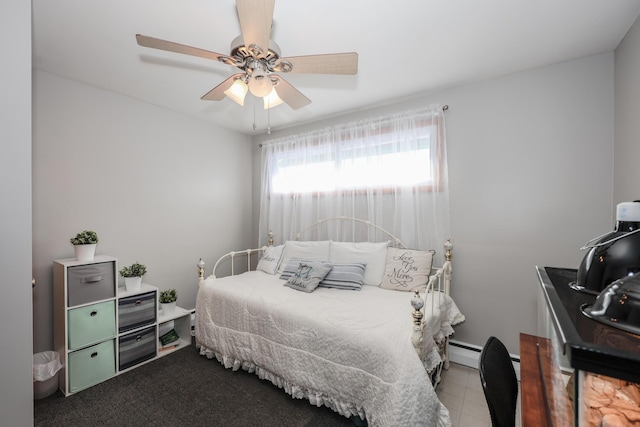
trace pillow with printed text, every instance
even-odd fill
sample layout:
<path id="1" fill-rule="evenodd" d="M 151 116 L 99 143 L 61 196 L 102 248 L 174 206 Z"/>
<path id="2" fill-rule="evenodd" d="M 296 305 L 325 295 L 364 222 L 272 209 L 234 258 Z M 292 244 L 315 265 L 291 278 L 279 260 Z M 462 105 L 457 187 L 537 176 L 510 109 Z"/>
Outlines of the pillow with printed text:
<path id="1" fill-rule="evenodd" d="M 407 249 L 393 248 L 388 248 L 385 269 L 380 287 L 386 289 L 405 291 L 412 291 L 415 289 L 425 289 L 428 282 L 431 271 L 434 251 L 423 251 Z"/>
<path id="2" fill-rule="evenodd" d="M 309 293 L 313 291 L 318 287 L 321 280 L 325 278 L 325 277 L 333 267 L 331 263 L 313 260 L 311 261 L 300 261 L 298 267 L 291 277 L 285 282 L 285 286 L 301 291 Z"/>
<path id="3" fill-rule="evenodd" d="M 257 265 L 256 269 L 263 271 L 269 274 L 275 274 L 279 266 L 284 247 L 284 245 L 277 246 L 270 246 L 266 248 L 262 256 Z"/>

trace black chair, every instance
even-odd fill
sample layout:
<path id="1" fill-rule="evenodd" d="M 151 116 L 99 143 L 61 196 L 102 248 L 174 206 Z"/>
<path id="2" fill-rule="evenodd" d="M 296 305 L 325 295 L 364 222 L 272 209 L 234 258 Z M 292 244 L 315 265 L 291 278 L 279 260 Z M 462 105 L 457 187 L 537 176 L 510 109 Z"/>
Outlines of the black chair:
<path id="1" fill-rule="evenodd" d="M 492 336 L 487 341 L 481 351 L 479 369 L 480 377 L 483 389 L 488 406 L 493 427 L 514 427 L 516 424 L 516 411 L 518 392 L 518 386 L 515 371 L 509 354 L 503 343 L 497 338 Z"/>

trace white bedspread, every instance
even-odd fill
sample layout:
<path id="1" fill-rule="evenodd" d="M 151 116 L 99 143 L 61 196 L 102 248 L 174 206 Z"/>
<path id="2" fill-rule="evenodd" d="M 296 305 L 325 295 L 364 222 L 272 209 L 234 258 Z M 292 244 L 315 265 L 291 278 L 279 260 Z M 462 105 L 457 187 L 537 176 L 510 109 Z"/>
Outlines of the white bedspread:
<path id="1" fill-rule="evenodd" d="M 204 281 L 198 292 L 196 307 L 196 339 L 202 354 L 216 358 L 228 368 L 244 369 L 272 382 L 296 398 L 307 398 L 312 404 L 327 406 L 345 416 L 358 415 L 367 419 L 370 426 L 451 426 L 448 411 L 438 400 L 425 368 L 434 366 L 439 360 L 433 339 L 424 340 L 432 348 L 423 364 L 411 343 L 410 293 L 386 290 L 366 285 L 362 291 L 354 291 L 320 288 L 309 294 L 286 287 L 278 277 L 257 270 L 239 275 L 217 279 L 210 278 Z M 424 336 L 442 337 L 452 333 L 451 325 L 465 319 L 449 297 L 442 300 L 444 308 L 426 322 L 430 329 Z"/>

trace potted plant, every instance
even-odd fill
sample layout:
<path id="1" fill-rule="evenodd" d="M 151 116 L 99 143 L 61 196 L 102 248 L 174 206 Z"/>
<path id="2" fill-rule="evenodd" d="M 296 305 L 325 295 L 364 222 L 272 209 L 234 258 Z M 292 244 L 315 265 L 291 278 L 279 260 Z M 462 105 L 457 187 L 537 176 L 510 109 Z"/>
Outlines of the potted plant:
<path id="1" fill-rule="evenodd" d="M 76 258 L 80 261 L 90 261 L 94 259 L 96 246 L 99 240 L 96 232 L 89 230 L 84 230 L 76 235 L 75 237 L 70 238 L 70 242 L 74 247 Z"/>
<path id="2" fill-rule="evenodd" d="M 145 265 L 144 265 L 137 262 L 131 265 L 123 267 L 118 273 L 124 278 L 125 282 L 125 287 L 127 291 L 139 291 L 142 281 L 142 277 L 147 273 L 147 269 Z"/>
<path id="3" fill-rule="evenodd" d="M 174 289 L 167 289 L 169 290 L 164 290 L 160 292 L 159 297 L 159 301 L 161 305 L 162 309 L 164 315 L 169 315 L 173 314 L 176 305 L 177 297 L 177 291 Z"/>

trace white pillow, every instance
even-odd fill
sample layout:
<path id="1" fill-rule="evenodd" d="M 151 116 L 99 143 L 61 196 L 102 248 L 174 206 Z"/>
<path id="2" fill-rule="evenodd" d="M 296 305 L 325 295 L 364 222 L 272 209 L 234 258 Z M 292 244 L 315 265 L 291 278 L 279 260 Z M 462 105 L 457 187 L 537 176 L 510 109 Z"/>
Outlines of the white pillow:
<path id="1" fill-rule="evenodd" d="M 280 264 L 277 269 L 277 273 L 281 274 L 284 268 L 292 258 L 300 258 L 308 260 L 322 260 L 327 261 L 329 258 L 329 253 L 330 241 L 286 241 Z"/>
<path id="2" fill-rule="evenodd" d="M 285 245 L 279 245 L 277 246 L 271 246 L 267 247 L 257 265 L 256 269 L 263 271 L 269 274 L 275 274 L 279 266 L 283 251 Z"/>
<path id="3" fill-rule="evenodd" d="M 385 289 L 389 289 L 403 291 L 411 291 L 415 289 L 423 290 L 426 286 L 431 272 L 433 255 L 434 251 L 424 251 L 394 248 L 388 248 L 385 272 L 380 287 Z"/>
<path id="4" fill-rule="evenodd" d="M 387 248 L 390 241 L 377 243 L 367 242 L 331 242 L 329 261 L 333 263 L 352 263 L 356 262 L 366 264 L 364 279 L 364 285 L 380 286 L 385 267 Z"/>

